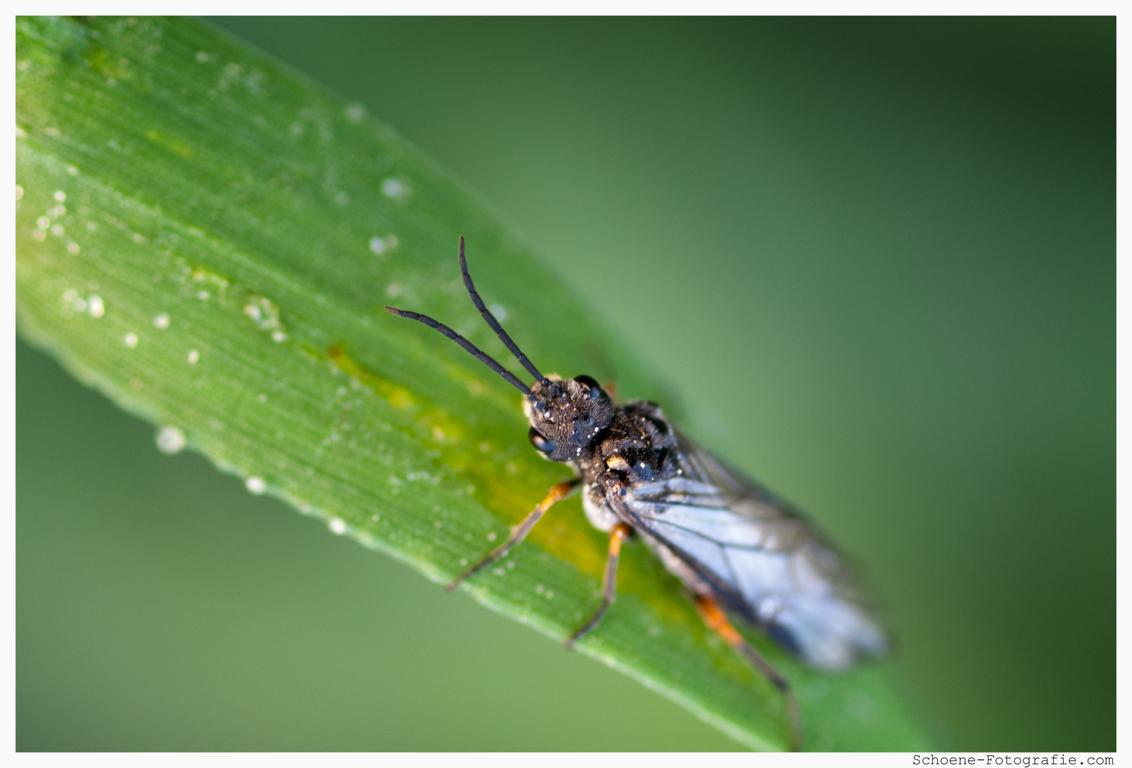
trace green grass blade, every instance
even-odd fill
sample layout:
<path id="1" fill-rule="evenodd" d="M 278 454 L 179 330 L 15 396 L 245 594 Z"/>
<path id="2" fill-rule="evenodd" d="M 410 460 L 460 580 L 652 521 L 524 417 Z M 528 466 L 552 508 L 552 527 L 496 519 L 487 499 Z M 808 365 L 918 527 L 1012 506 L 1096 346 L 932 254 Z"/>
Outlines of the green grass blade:
<path id="1" fill-rule="evenodd" d="M 450 323 L 501 360 L 508 358 L 465 296 L 454 259 L 457 234 L 466 234 L 477 282 L 527 352 L 546 371 L 603 373 L 602 363 L 616 358 L 619 390 L 633 396 L 657 396 L 652 381 L 577 298 L 570 296 L 496 214 L 386 126 L 256 52 L 198 22 L 174 19 L 23 19 L 17 23 L 17 307 L 20 333 L 53 353 L 75 375 L 160 428 L 165 449 L 189 447 L 244 478 L 251 492 L 272 494 L 364 544 L 405 561 L 434 580 L 445 580 L 490 548 L 567 470 L 539 460 L 527 444 L 517 393 L 439 336 L 381 311 L 387 301 L 428 312 Z M 619 603 L 580 649 L 671 697 L 752 748 L 782 749 L 788 737 L 780 700 L 749 666 L 708 634 L 670 576 L 640 548 L 629 547 L 621 573 Z M 560 640 L 596 606 L 605 549 L 604 536 L 588 527 L 575 498 L 553 511 L 514 555 L 467 587 L 476 600 Z M 804 670 L 761 642 L 798 687 L 809 749 L 915 749 L 926 740 L 881 667 L 833 677 Z"/>

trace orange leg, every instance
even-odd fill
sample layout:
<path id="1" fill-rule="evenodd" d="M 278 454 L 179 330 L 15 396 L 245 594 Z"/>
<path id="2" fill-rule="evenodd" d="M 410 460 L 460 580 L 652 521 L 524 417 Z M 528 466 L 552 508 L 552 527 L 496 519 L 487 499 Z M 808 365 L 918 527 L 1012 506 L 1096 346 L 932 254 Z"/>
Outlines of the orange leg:
<path id="1" fill-rule="evenodd" d="M 758 651 L 746 641 L 730 622 L 716 600 L 707 595 L 696 595 L 694 600 L 707 626 L 723 638 L 726 643 L 746 657 L 784 696 L 790 725 L 791 751 L 801 750 L 801 729 L 799 712 L 796 699 L 786 679 L 766 661 Z"/>
<path id="2" fill-rule="evenodd" d="M 545 498 L 514 528 L 507 540 L 483 558 L 470 566 L 447 585 L 449 591 L 455 590 L 462 582 L 503 557 L 517 544 L 522 541 L 550 507 L 570 494 L 580 482 L 580 478 L 573 478 L 570 480 L 558 483 L 551 487 Z"/>
<path id="3" fill-rule="evenodd" d="M 572 648 L 574 644 L 598 625 L 615 598 L 616 576 L 620 552 L 623 541 L 627 538 L 631 531 L 630 527 L 623 523 L 618 523 L 611 529 L 608 551 L 608 556 L 603 581 L 603 598 L 599 607 L 587 621 L 566 640 L 565 644 L 567 648 Z"/>

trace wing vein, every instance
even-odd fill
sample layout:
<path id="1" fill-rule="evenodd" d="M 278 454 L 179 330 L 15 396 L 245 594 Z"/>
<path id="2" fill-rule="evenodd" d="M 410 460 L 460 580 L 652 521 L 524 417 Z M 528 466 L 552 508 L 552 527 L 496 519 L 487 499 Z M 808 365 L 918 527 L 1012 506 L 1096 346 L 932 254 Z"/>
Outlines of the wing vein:
<path id="1" fill-rule="evenodd" d="M 725 504 L 714 504 L 692 503 L 674 500 L 664 500 L 639 496 L 634 498 L 634 501 L 645 504 L 654 506 L 677 507 L 725 511 L 729 511 L 730 507 Z"/>
<path id="2" fill-rule="evenodd" d="M 702 532 L 684 525 L 652 516 L 638 514 L 636 517 L 643 520 L 649 520 L 678 529 L 714 544 L 725 550 L 729 548 L 738 550 L 760 552 L 771 552 L 776 550 L 768 550 L 765 546 L 757 545 L 749 545 L 727 542 L 710 536 Z"/>

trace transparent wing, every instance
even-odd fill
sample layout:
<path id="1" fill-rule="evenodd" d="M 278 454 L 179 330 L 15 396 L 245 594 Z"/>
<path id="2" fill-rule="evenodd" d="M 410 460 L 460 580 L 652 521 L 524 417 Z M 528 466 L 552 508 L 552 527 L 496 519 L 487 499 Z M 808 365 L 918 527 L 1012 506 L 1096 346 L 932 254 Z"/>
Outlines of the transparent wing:
<path id="1" fill-rule="evenodd" d="M 768 633 L 775 641 L 815 667 L 842 670 L 862 658 L 881 655 L 888 649 L 889 640 L 855 572 L 847 561 L 796 509 L 679 434 L 681 475 L 635 487 L 625 499 L 623 512 L 632 526 L 661 547 L 667 549 L 729 606 Z"/>

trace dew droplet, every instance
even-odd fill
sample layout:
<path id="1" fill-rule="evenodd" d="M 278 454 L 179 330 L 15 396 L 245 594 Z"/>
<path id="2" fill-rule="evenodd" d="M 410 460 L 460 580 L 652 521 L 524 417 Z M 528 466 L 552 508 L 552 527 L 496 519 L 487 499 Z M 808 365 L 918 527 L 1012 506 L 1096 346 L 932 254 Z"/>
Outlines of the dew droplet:
<path id="1" fill-rule="evenodd" d="M 287 339 L 281 320 L 278 307 L 270 300 L 265 297 L 257 295 L 250 295 L 244 305 L 243 312 L 260 330 L 271 333 L 273 339 L 278 343 Z"/>
<path id="2" fill-rule="evenodd" d="M 80 253 L 81 249 L 80 245 L 74 241 L 70 241 L 66 247 L 67 252 L 72 255 L 76 255 Z"/>
<path id="3" fill-rule="evenodd" d="M 155 442 L 157 447 L 160 452 L 168 455 L 173 455 L 178 453 L 183 450 L 186 444 L 186 438 L 182 430 L 174 426 L 165 426 L 160 429 L 156 435 Z"/>
<path id="4" fill-rule="evenodd" d="M 354 102 L 349 104 L 346 108 L 345 113 L 347 120 L 355 123 L 359 122 L 365 117 L 366 111 L 362 104 Z"/>
<path id="5" fill-rule="evenodd" d="M 97 319 L 103 317 L 105 313 L 105 306 L 102 298 L 97 294 L 92 294 L 87 301 L 87 306 L 91 317 Z"/>
<path id="6" fill-rule="evenodd" d="M 189 365 L 196 365 L 200 359 L 200 355 L 199 351 L 195 349 L 191 349 L 187 354 L 186 359 Z"/>
<path id="7" fill-rule="evenodd" d="M 55 201 L 60 203 L 65 202 L 66 198 L 65 192 L 61 190 L 56 190 L 53 195 L 53 198 Z"/>
<path id="8" fill-rule="evenodd" d="M 383 180 L 381 184 L 381 190 L 383 194 L 390 198 L 397 199 L 405 196 L 408 190 L 407 186 L 404 181 L 396 177 L 390 177 Z"/>
<path id="9" fill-rule="evenodd" d="M 164 330 L 168 328 L 171 322 L 169 314 L 164 313 L 160 313 L 153 318 L 153 323 L 154 327 L 160 330 Z"/>
<path id="10" fill-rule="evenodd" d="M 22 199 L 24 194 L 24 190 L 21 185 L 17 184 L 16 187 L 16 200 L 18 201 Z"/>
<path id="11" fill-rule="evenodd" d="M 347 525 L 345 521 L 337 517 L 331 517 L 327 524 L 330 531 L 336 535 L 344 535 L 347 531 Z"/>
<path id="12" fill-rule="evenodd" d="M 67 289 L 62 293 L 62 298 L 69 309 L 78 312 L 85 312 L 88 305 L 86 299 L 80 296 L 76 290 L 72 289 Z"/>
<path id="13" fill-rule="evenodd" d="M 260 495 L 264 493 L 267 487 L 265 480 L 261 477 L 252 475 L 245 480 L 245 486 L 249 492 L 255 495 Z"/>
<path id="14" fill-rule="evenodd" d="M 138 336 L 135 333 L 131 332 L 126 334 L 123 338 L 123 342 L 127 347 L 132 349 L 137 347 L 139 342 Z"/>

